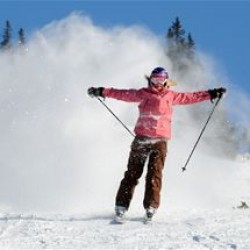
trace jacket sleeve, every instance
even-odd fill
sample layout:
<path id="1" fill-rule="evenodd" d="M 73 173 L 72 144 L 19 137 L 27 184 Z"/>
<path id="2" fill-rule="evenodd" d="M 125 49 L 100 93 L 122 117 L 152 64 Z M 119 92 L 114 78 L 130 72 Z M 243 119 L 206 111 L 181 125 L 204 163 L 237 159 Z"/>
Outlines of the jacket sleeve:
<path id="1" fill-rule="evenodd" d="M 177 92 L 173 92 L 173 105 L 180 105 L 191 104 L 206 101 L 211 99 L 209 94 L 208 91 L 198 91 L 196 92 L 185 93 Z"/>
<path id="2" fill-rule="evenodd" d="M 139 102 L 142 100 L 142 96 L 143 94 L 141 90 L 131 89 L 126 89 L 128 90 L 123 89 L 105 88 L 104 89 L 102 93 L 104 97 L 111 98 L 128 102 Z"/>

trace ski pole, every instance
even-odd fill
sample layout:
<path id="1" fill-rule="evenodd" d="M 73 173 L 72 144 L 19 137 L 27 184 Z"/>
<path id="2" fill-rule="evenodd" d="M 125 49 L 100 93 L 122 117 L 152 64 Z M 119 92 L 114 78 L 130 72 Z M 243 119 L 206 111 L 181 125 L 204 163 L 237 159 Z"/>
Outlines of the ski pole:
<path id="1" fill-rule="evenodd" d="M 118 117 L 105 103 L 105 102 L 98 97 L 96 97 L 102 104 L 115 118 L 130 134 L 130 136 L 131 134 L 134 138 L 135 136 L 129 129 Z"/>
<path id="2" fill-rule="evenodd" d="M 196 148 L 205 130 L 214 112 L 218 104 L 221 99 L 222 95 L 220 95 L 215 104 L 212 110 L 209 115 L 207 120 L 198 138 L 189 156 L 184 166 L 183 168 L 182 166 L 182 172 L 186 171 L 187 166 L 194 152 L 194 151 Z"/>

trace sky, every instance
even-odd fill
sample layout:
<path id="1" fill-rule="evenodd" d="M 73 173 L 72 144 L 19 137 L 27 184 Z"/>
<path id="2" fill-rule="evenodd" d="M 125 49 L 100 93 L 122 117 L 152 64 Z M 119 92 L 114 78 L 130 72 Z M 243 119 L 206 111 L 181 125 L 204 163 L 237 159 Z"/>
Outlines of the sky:
<path id="1" fill-rule="evenodd" d="M 148 29 L 164 40 L 168 29 L 177 16 L 179 17 L 185 30 L 191 33 L 195 41 L 197 50 L 207 53 L 214 58 L 220 71 L 224 73 L 231 85 L 239 87 L 246 93 L 250 93 L 250 83 L 249 85 L 250 72 L 248 65 L 250 37 L 250 29 L 246 28 L 249 22 L 250 1 L 169 1 L 165 0 L 159 1 L 129 1 L 108 1 L 104 0 L 94 1 L 66 1 L 49 1 L 31 1 L 20 0 L 18 1 L 0 1 L 0 24 L 3 29 L 6 20 L 10 20 L 13 30 L 13 35 L 17 32 L 20 27 L 24 28 L 27 36 L 56 20 L 60 20 L 66 17 L 73 12 L 79 12 L 90 17 L 94 24 L 100 26 L 108 28 L 115 26 L 132 26 L 137 25 L 142 26 Z"/>

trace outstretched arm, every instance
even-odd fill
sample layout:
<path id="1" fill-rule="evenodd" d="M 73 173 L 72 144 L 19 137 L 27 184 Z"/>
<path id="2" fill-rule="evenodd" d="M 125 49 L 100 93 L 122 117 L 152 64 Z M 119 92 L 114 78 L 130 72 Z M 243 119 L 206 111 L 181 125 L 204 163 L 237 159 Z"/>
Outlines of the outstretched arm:
<path id="1" fill-rule="evenodd" d="M 186 93 L 188 92 L 183 93 L 179 92 L 173 92 L 173 104 L 176 105 L 180 105 L 191 104 L 200 102 L 204 101 L 209 100 L 211 99 L 210 94 L 207 92 L 209 91 L 196 91 L 198 92 L 194 92 Z"/>
<path id="2" fill-rule="evenodd" d="M 200 91 L 187 93 L 173 92 L 173 103 L 174 105 L 178 104 L 180 105 L 191 104 L 201 102 L 208 100 L 210 100 L 212 101 L 217 98 L 221 98 L 222 96 L 226 91 L 226 89 L 224 88 L 214 88 L 216 89 L 205 91 Z"/>
<path id="3" fill-rule="evenodd" d="M 139 102 L 142 98 L 142 92 L 141 90 L 131 89 L 124 89 L 106 88 L 102 88 L 104 87 L 96 88 L 92 87 L 88 89 L 88 94 L 92 97 L 104 97 L 111 98 L 128 102 Z"/>

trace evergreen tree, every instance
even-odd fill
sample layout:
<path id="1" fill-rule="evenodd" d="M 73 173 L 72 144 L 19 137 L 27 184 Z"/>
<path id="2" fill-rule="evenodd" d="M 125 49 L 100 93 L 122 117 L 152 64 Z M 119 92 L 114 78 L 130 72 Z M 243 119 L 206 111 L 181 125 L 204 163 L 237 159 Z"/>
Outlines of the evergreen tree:
<path id="1" fill-rule="evenodd" d="M 187 38 L 185 38 L 185 34 L 186 32 L 183 28 L 180 20 L 178 16 L 168 30 L 167 35 L 167 55 L 170 59 L 172 61 L 173 65 L 178 71 L 186 69 L 188 67 L 189 61 L 194 59 L 194 51 L 195 43 L 190 33 L 189 33 Z"/>
<path id="2" fill-rule="evenodd" d="M 8 49 L 11 47 L 11 37 L 12 29 L 9 21 L 7 19 L 6 24 L 6 25 L 3 31 L 3 39 L 1 43 L 1 48 Z"/>
<path id="3" fill-rule="evenodd" d="M 194 49 L 195 44 L 193 39 L 191 35 L 191 33 L 189 33 L 187 39 L 188 39 L 187 43 L 189 48 L 192 49 Z"/>
<path id="4" fill-rule="evenodd" d="M 179 19 L 179 17 L 178 17 L 174 20 L 176 21 L 172 23 L 172 27 L 169 29 L 171 29 L 173 34 L 173 38 L 174 42 L 178 45 L 183 45 L 185 41 L 185 36 L 184 38 L 185 31 L 182 27 L 182 25 Z"/>
<path id="5" fill-rule="evenodd" d="M 191 33 L 189 33 L 187 39 L 187 50 L 186 48 L 187 52 L 187 57 L 192 60 L 194 59 L 195 51 L 195 44 L 193 39 L 191 35 Z"/>
<path id="6" fill-rule="evenodd" d="M 24 31 L 23 27 L 22 29 L 21 27 L 18 32 L 18 44 L 21 45 L 25 44 L 26 42 Z"/>

